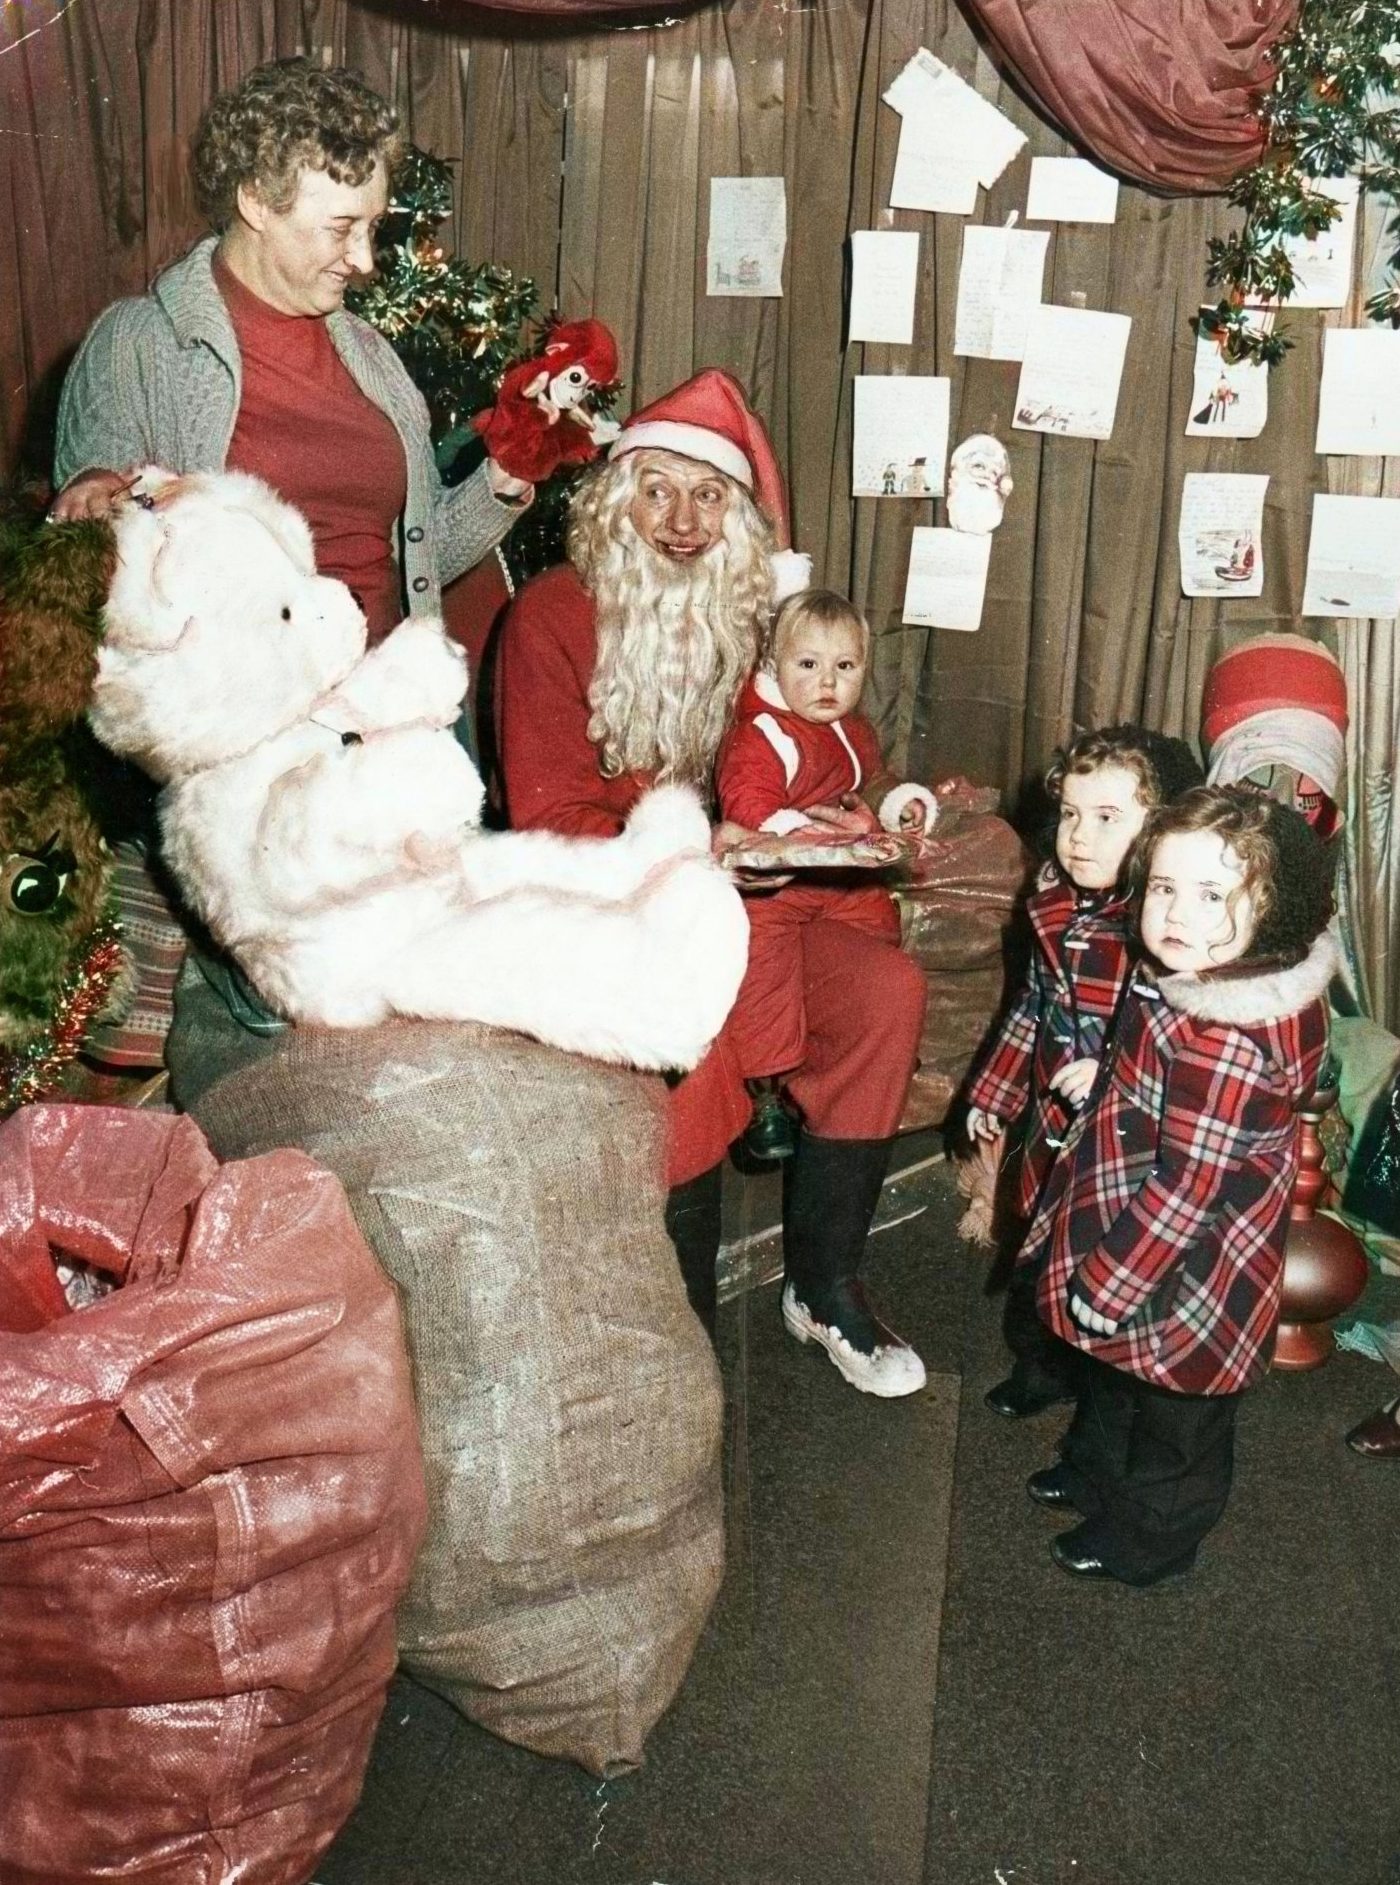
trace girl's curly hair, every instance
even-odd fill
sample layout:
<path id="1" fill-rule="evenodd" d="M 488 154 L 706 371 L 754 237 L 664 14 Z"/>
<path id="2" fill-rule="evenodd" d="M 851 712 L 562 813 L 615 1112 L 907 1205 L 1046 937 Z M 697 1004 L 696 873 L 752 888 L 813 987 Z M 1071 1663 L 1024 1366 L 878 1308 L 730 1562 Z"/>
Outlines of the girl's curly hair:
<path id="1" fill-rule="evenodd" d="M 1239 963 L 1275 962 L 1286 965 L 1301 961 L 1332 915 L 1335 847 L 1324 843 L 1300 813 L 1244 785 L 1206 786 L 1195 788 L 1149 815 L 1130 855 L 1128 874 L 1135 893 L 1142 895 L 1156 842 L 1169 833 L 1208 832 L 1217 835 L 1238 861 L 1244 881 L 1226 902 L 1232 920 L 1240 895 L 1247 893 L 1252 901 L 1254 931 Z"/>
<path id="2" fill-rule="evenodd" d="M 1045 776 L 1046 791 L 1058 803 L 1067 774 L 1089 774 L 1110 766 L 1128 771 L 1136 780 L 1138 799 L 1150 809 L 1165 804 L 1192 786 L 1203 784 L 1206 775 L 1186 743 L 1135 724 L 1122 724 L 1083 733 L 1056 754 Z"/>
<path id="3" fill-rule="evenodd" d="M 381 160 L 391 176 L 407 146 L 394 108 L 347 68 L 321 68 L 303 57 L 264 63 L 210 103 L 199 123 L 191 150 L 197 205 L 215 231 L 223 232 L 235 219 L 238 188 L 248 186 L 273 210 L 286 211 L 295 199 L 302 169 L 324 170 L 335 181 L 358 186 L 368 180 Z"/>

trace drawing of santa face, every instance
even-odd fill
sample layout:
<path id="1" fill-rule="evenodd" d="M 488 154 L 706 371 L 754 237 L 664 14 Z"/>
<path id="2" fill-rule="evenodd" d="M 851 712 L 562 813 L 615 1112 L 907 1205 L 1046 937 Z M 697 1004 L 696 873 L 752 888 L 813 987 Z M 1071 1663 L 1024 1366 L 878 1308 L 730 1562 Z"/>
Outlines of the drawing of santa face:
<path id="1" fill-rule="evenodd" d="M 986 433 L 969 436 L 952 454 L 947 501 L 948 521 L 952 528 L 976 534 L 986 534 L 995 529 L 1002 520 L 1005 500 L 1013 488 L 1007 451 L 998 440 Z"/>

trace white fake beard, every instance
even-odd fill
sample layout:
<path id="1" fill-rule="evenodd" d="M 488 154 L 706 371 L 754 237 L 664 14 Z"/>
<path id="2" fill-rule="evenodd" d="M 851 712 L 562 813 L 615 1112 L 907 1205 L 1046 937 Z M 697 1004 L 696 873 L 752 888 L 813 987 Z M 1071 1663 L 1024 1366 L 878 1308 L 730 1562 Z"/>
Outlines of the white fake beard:
<path id="1" fill-rule="evenodd" d="M 753 658 L 756 632 L 736 624 L 728 546 L 723 541 L 690 564 L 675 563 L 638 538 L 629 548 L 631 570 L 615 610 L 599 613 L 598 657 L 590 690 L 590 737 L 605 746 L 605 771 L 655 771 L 663 778 L 701 784 L 706 781 L 735 696 Z"/>
<path id="2" fill-rule="evenodd" d="M 947 497 L 947 520 L 953 529 L 974 534 L 988 534 L 998 527 L 1004 515 L 1004 499 L 996 488 L 953 473 Z"/>

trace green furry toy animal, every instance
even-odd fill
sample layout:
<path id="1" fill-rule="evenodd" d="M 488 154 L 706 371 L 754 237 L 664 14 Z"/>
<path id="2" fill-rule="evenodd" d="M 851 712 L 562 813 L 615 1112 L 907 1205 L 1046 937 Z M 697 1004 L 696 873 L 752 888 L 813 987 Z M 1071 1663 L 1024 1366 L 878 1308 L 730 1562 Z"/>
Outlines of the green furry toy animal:
<path id="1" fill-rule="evenodd" d="M 96 667 L 100 615 L 115 560 L 111 531 L 103 524 L 44 525 L 41 518 L 13 503 L 0 510 L 0 1116 L 60 1086 L 91 1022 L 117 1013 L 127 997 L 128 973 L 110 904 L 111 858 L 104 826 L 119 801 L 115 776 L 84 722 Z"/>

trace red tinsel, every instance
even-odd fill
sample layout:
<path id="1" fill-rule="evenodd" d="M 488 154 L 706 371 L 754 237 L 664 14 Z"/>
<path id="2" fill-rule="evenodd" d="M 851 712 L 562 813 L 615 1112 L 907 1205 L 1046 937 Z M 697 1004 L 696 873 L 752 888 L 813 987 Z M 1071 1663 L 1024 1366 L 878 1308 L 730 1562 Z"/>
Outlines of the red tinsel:
<path id="1" fill-rule="evenodd" d="M 70 969 L 61 984 L 52 1019 L 44 1033 L 19 1052 L 0 1056 L 0 1116 L 6 1116 L 22 1105 L 43 1097 L 56 1087 L 64 1069 L 77 1054 L 89 1026 L 106 1005 L 123 962 L 116 924 L 104 921 L 92 935 L 83 954 Z"/>

